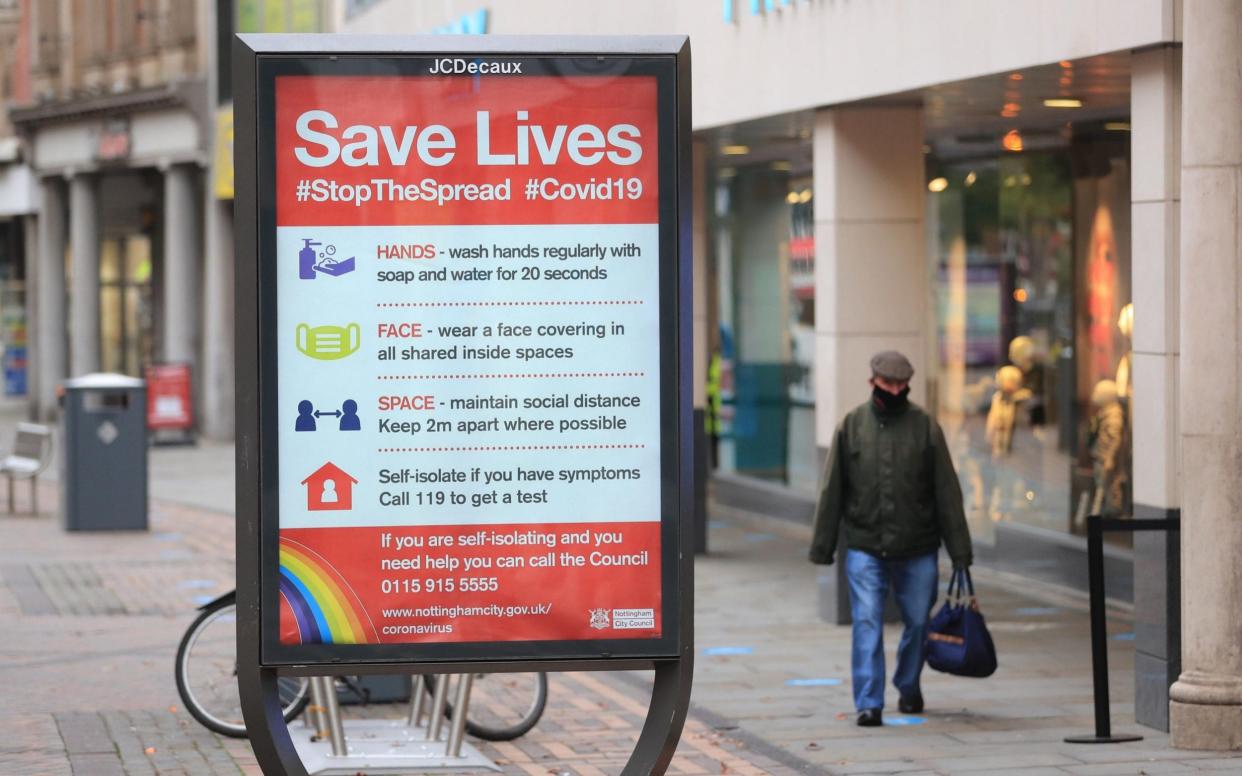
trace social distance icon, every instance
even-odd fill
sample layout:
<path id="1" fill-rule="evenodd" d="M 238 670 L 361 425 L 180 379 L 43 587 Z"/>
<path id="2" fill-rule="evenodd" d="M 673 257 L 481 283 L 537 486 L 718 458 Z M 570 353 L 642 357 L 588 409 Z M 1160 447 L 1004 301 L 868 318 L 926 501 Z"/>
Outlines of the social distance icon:
<path id="1" fill-rule="evenodd" d="M 313 280 L 320 273 L 335 277 L 353 272 L 356 266 L 355 257 L 343 260 L 339 260 L 335 257 L 336 247 L 330 244 L 325 246 L 321 242 L 316 242 L 311 238 L 301 238 L 305 243 L 299 253 L 299 278 L 305 280 Z M 322 247 L 324 251 L 316 252 L 316 247 Z"/>
<path id="2" fill-rule="evenodd" d="M 327 462 L 301 482 L 307 489 L 307 511 L 343 511 L 352 509 L 352 488 L 358 481 L 331 462 Z"/>
<path id="3" fill-rule="evenodd" d="M 312 358 L 327 361 L 340 359 L 350 355 L 360 348 L 360 326 L 354 322 L 344 326 L 323 325 L 313 328 L 303 322 L 296 327 L 295 338 L 297 350 Z"/>
<path id="4" fill-rule="evenodd" d="M 316 410 L 311 400 L 300 400 L 297 408 L 298 414 L 295 424 L 295 432 L 313 432 L 318 430 L 318 420 L 324 417 L 331 417 L 339 419 L 338 427 L 340 431 L 357 431 L 361 429 L 361 424 L 357 412 L 357 402 L 351 399 L 344 400 L 339 410 L 328 411 Z"/>

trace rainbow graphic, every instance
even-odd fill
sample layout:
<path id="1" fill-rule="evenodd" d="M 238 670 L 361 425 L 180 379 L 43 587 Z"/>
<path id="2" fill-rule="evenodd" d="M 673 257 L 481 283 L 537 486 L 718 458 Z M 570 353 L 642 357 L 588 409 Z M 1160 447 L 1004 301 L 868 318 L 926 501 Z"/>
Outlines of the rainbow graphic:
<path id="1" fill-rule="evenodd" d="M 304 545 L 282 536 L 279 543 L 280 593 L 292 614 L 298 630 L 298 643 L 305 644 L 321 643 L 338 644 L 379 643 L 378 633 L 358 597 L 337 570 L 320 555 Z"/>

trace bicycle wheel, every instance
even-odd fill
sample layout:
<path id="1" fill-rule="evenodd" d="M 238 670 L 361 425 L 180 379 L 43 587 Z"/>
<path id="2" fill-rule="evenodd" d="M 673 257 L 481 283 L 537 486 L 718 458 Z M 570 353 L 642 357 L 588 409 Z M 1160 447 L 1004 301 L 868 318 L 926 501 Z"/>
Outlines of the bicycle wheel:
<path id="1" fill-rule="evenodd" d="M 180 643 L 176 656 L 175 673 L 177 689 L 186 709 L 199 722 L 212 731 L 230 737 L 245 738 L 246 731 L 241 709 L 236 668 L 236 607 L 232 600 L 224 600 L 202 611 L 187 630 Z M 285 722 L 290 721 L 303 711 L 309 701 L 309 680 L 304 677 L 278 677 L 278 686 Z"/>
<path id="2" fill-rule="evenodd" d="M 548 681 L 546 672 L 527 673 L 487 673 L 474 675 L 465 727 L 467 732 L 479 739 L 490 741 L 511 741 L 529 732 L 541 718 L 546 706 L 548 690 Z M 428 692 L 433 692 L 436 676 L 427 675 Z M 448 716 L 452 717 L 452 707 L 450 703 L 445 705 Z"/>

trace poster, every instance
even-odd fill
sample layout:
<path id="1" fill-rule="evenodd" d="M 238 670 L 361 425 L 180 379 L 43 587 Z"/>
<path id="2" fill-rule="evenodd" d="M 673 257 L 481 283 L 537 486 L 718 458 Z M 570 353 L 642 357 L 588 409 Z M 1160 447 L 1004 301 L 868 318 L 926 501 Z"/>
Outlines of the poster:
<path id="1" fill-rule="evenodd" d="M 431 58 L 417 75 L 279 75 L 274 78 L 275 249 L 276 316 L 280 644 L 402 644 L 657 639 L 665 634 L 662 592 L 662 377 L 660 189 L 656 76 L 532 74 L 517 62 Z"/>
<path id="2" fill-rule="evenodd" d="M 187 431 L 193 427 L 190 368 L 187 363 L 148 365 L 144 371 L 148 394 L 147 411 L 147 428 L 154 431 L 170 430 Z"/>

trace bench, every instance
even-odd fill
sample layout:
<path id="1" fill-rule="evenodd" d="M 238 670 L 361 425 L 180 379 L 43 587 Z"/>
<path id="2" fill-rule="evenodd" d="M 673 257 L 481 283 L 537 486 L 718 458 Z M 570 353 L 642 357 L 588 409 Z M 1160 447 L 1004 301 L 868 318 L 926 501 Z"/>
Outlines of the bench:
<path id="1" fill-rule="evenodd" d="M 0 461 L 0 472 L 6 476 L 8 481 L 8 513 L 15 513 L 15 479 L 29 479 L 31 483 L 31 513 L 38 515 L 37 498 L 37 476 L 51 463 L 52 433 L 49 427 L 39 424 L 20 422 L 17 427 L 12 451 Z"/>

